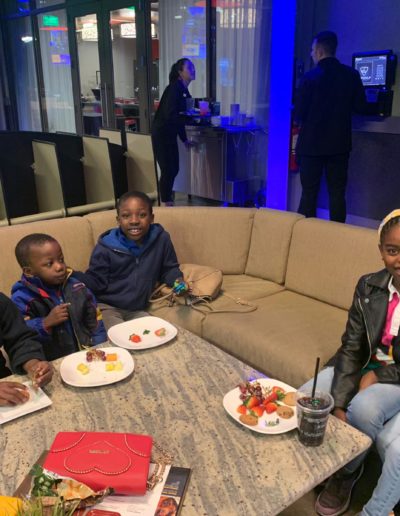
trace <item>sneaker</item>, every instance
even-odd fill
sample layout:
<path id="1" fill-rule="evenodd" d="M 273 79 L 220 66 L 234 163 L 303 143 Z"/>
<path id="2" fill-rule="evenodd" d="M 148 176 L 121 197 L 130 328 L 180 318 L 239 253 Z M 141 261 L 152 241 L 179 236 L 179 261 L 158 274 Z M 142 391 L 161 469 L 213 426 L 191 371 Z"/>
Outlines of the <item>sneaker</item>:
<path id="1" fill-rule="evenodd" d="M 354 473 L 348 474 L 344 474 L 340 472 L 335 473 L 328 481 L 327 485 L 319 495 L 316 501 L 315 508 L 318 515 L 325 516 L 338 516 L 346 512 L 350 504 L 352 490 L 354 486 L 363 473 L 364 468 L 363 463 Z"/>

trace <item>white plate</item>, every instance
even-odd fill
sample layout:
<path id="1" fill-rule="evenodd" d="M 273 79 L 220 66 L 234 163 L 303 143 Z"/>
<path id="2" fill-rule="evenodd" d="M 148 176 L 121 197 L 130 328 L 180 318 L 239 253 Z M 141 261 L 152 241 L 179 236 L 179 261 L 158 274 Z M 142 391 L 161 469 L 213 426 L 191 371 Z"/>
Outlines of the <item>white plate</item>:
<path id="1" fill-rule="evenodd" d="M 122 380 L 129 376 L 134 371 L 134 362 L 132 357 L 128 351 L 122 349 L 118 349 L 114 347 L 105 347 L 100 349 L 107 353 L 116 353 L 118 356 L 117 360 L 122 362 L 124 368 L 120 371 L 106 371 L 105 368 L 106 361 L 98 361 L 86 362 L 86 351 L 82 351 L 66 356 L 63 360 L 60 366 L 60 374 L 65 383 L 77 387 L 91 387 L 111 384 Z M 89 367 L 89 373 L 85 375 L 77 370 L 77 366 L 82 363 Z"/>
<path id="2" fill-rule="evenodd" d="M 239 420 L 240 415 L 237 411 L 238 406 L 243 402 L 240 399 L 240 391 L 238 387 L 225 394 L 223 401 L 223 405 L 228 414 L 235 419 L 238 423 L 255 432 L 266 434 L 280 434 L 291 430 L 297 428 L 297 423 L 296 406 L 290 406 L 294 410 L 294 414 L 290 419 L 285 419 L 278 416 L 276 412 L 269 414 L 264 413 L 258 420 L 258 424 L 255 426 L 250 426 L 243 423 Z M 267 378 L 260 378 L 250 383 L 259 382 L 262 387 L 270 387 L 277 386 L 282 388 L 287 392 L 295 391 L 297 390 L 283 382 Z M 278 418 L 280 423 L 275 426 L 266 426 L 266 422 L 272 422 L 277 420 Z"/>
<path id="3" fill-rule="evenodd" d="M 175 337 L 178 331 L 177 328 L 168 322 L 160 318 L 151 316 L 145 316 L 145 317 L 134 319 L 111 327 L 108 331 L 108 338 L 116 345 L 126 349 L 135 350 L 142 350 L 158 346 L 166 343 Z M 136 334 L 140 336 L 142 340 L 139 343 L 135 343 L 129 340 L 131 334 Z M 165 328 L 166 332 L 166 335 L 162 337 L 155 336 L 155 331 L 161 328 Z M 146 330 L 150 332 L 150 333 L 143 334 Z"/>
<path id="4" fill-rule="evenodd" d="M 36 392 L 32 389 L 29 381 L 23 384 L 28 387 L 30 396 L 29 400 L 25 403 L 21 405 L 14 406 L 0 407 L 0 425 L 14 419 L 25 415 L 41 409 L 51 405 L 52 403 L 51 399 L 39 388 Z"/>

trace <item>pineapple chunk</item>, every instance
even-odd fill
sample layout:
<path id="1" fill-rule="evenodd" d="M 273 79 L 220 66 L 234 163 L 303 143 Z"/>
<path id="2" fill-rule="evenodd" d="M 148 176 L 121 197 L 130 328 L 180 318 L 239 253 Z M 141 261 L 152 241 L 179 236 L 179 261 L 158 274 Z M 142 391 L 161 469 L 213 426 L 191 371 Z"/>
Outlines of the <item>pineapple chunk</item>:
<path id="1" fill-rule="evenodd" d="M 77 366 L 77 370 L 83 374 L 84 375 L 88 374 L 90 370 L 88 366 L 82 363 L 81 363 Z"/>
<path id="2" fill-rule="evenodd" d="M 115 371 L 121 371 L 123 369 L 123 365 L 121 361 L 117 361 L 115 364 Z"/>
<path id="3" fill-rule="evenodd" d="M 106 363 L 105 366 L 105 370 L 108 371 L 113 371 L 115 368 L 115 363 L 113 363 L 109 362 L 111 363 Z"/>

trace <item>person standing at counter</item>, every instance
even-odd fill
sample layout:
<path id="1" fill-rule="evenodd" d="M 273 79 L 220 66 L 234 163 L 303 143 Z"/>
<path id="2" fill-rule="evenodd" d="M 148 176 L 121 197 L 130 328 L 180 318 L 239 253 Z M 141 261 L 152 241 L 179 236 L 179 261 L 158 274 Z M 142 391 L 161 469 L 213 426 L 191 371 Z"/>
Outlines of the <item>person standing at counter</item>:
<path id="1" fill-rule="evenodd" d="M 345 196 L 349 155 L 351 148 L 351 115 L 353 111 L 361 113 L 365 112 L 366 106 L 365 93 L 359 73 L 350 67 L 342 64 L 336 59 L 337 36 L 334 32 L 324 31 L 316 35 L 312 43 L 311 56 L 316 67 L 305 74 L 296 96 L 294 118 L 296 124 L 301 127 L 296 147 L 296 153 L 300 167 L 300 174 L 302 193 L 298 212 L 308 217 L 315 217 L 317 201 L 322 173 L 325 172 L 328 187 L 330 219 L 339 222 L 346 222 L 346 205 Z"/>
<path id="2" fill-rule="evenodd" d="M 179 171 L 179 156 L 177 140 L 178 136 L 187 147 L 191 145 L 187 138 L 185 128 L 185 119 L 180 113 L 186 112 L 187 108 L 186 100 L 191 97 L 188 88 L 191 81 L 195 79 L 195 68 L 193 63 L 187 58 L 181 58 L 172 67 L 169 76 L 169 84 L 166 88 L 161 98 L 159 106 L 156 112 L 152 128 L 152 138 L 154 155 L 161 169 L 161 175 L 159 184 L 161 200 L 167 206 L 173 206 L 173 188 L 174 180 Z"/>

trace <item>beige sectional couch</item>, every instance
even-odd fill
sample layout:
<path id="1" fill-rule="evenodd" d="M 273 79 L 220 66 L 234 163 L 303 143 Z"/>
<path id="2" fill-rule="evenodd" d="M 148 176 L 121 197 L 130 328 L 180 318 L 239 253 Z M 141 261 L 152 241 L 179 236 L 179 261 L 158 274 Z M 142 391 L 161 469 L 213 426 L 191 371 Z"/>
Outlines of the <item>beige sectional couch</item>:
<path id="1" fill-rule="evenodd" d="M 186 328 L 269 375 L 297 387 L 312 375 L 316 356 L 320 356 L 322 361 L 329 359 L 339 345 L 356 282 L 360 275 L 377 270 L 382 267 L 377 245 L 377 231 L 315 219 L 305 219 L 297 214 L 266 209 L 203 207 L 155 208 L 155 220 L 163 225 L 171 235 L 180 262 L 203 264 L 217 267 L 224 272 L 223 290 L 232 296 L 241 297 L 258 305 L 257 311 L 244 314 L 223 313 L 206 316 L 185 306 L 172 307 L 158 306 L 150 309 L 152 313 Z M 73 217 L 0 228 L 0 290 L 9 295 L 11 286 L 21 273 L 14 256 L 14 248 L 19 239 L 32 232 L 46 232 L 58 239 L 62 245 L 67 263 L 75 269 L 86 270 L 91 252 L 100 233 L 115 225 L 115 211 L 104 211 L 81 217 Z M 214 301 L 216 308 L 230 308 L 234 302 L 223 296 Z"/>

